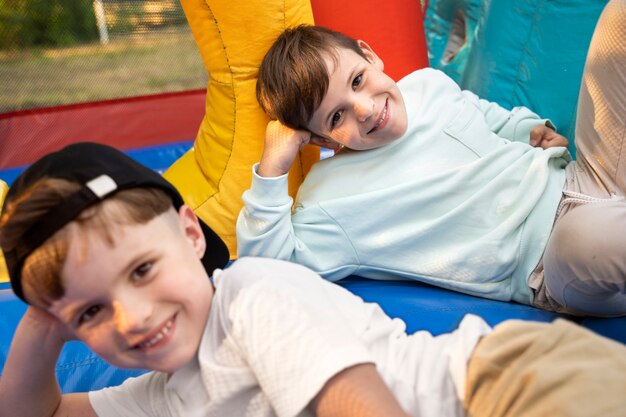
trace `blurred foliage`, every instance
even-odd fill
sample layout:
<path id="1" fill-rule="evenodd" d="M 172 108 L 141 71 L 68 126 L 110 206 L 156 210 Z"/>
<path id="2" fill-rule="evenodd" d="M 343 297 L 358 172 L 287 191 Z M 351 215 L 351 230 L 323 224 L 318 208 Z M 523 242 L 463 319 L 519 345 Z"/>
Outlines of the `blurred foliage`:
<path id="1" fill-rule="evenodd" d="M 96 39 L 98 35 L 93 7 L 91 1 L 77 0 L 0 0 L 0 49 L 15 49 L 32 46 L 63 46 Z"/>
<path id="2" fill-rule="evenodd" d="M 0 50 L 12 50 L 30 47 L 52 47 L 69 46 L 88 42 L 100 38 L 92 0 L 0 0 Z M 187 23 L 178 0 L 101 0 L 104 10 L 106 27 L 110 37 L 141 33 Z"/>

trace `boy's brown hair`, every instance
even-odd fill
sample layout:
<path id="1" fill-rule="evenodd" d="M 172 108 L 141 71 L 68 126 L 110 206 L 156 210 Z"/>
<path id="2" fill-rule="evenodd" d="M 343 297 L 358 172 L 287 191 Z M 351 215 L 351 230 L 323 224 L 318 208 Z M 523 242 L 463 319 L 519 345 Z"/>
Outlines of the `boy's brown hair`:
<path id="1" fill-rule="evenodd" d="M 144 224 L 173 207 L 171 198 L 162 191 L 154 188 L 136 188 L 121 191 L 99 204 L 89 207 L 82 212 L 70 223 L 58 231 L 30 254 L 26 259 L 22 268 L 22 288 L 30 303 L 46 308 L 64 295 L 61 273 L 70 242 L 77 239 L 87 231 L 95 232 L 108 242 L 112 243 L 115 230 L 111 225 L 130 224 Z M 81 188 L 80 184 L 62 179 L 47 178 L 36 182 L 19 197 L 7 205 L 0 219 L 0 246 L 6 250 L 12 250 L 20 244 L 24 234 L 54 207 L 62 202 Z"/>
<path id="2" fill-rule="evenodd" d="M 271 118 L 279 120 L 283 124 L 295 129 L 306 129 L 311 117 L 327 93 L 329 82 L 329 73 L 324 59 L 330 57 L 336 64 L 338 57 L 337 50 L 341 48 L 351 50 L 368 60 L 356 40 L 340 33 L 320 26 L 301 25 L 296 27 L 287 29 L 279 36 L 265 56 L 260 66 L 256 90 L 257 99 L 263 109 Z"/>

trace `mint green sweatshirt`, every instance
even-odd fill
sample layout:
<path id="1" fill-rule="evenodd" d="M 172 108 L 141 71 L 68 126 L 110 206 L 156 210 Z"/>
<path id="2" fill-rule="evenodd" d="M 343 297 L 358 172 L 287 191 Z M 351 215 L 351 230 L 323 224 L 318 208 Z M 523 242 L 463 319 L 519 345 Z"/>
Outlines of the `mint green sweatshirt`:
<path id="1" fill-rule="evenodd" d="M 410 74 L 398 83 L 406 104 L 409 123 L 406 134 L 394 142 L 373 150 L 343 152 L 316 163 L 301 186 L 294 205 L 288 194 L 287 176 L 264 178 L 257 175 L 255 164 L 251 188 L 243 194 L 244 205 L 237 223 L 238 255 L 271 257 L 303 264 L 330 280 L 335 281 L 352 274 L 375 279 L 412 279 L 466 293 L 498 300 L 514 300 L 529 305 L 533 300 L 527 281 L 542 255 L 550 233 L 565 181 L 565 167 L 570 158 L 566 148 L 558 147 L 545 150 L 528 145 L 531 127 L 547 122 L 528 109 L 519 107 L 509 111 L 460 89 L 449 77 L 437 70 L 423 69 Z"/>

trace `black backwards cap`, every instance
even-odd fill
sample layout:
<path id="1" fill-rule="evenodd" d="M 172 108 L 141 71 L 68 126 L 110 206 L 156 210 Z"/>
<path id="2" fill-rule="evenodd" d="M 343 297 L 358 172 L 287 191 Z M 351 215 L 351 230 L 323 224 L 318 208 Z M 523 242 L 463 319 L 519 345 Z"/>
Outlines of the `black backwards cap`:
<path id="1" fill-rule="evenodd" d="M 162 190 L 172 199 L 173 205 L 177 210 L 185 203 L 177 189 L 159 174 L 116 149 L 102 144 L 84 142 L 70 145 L 58 151 L 46 155 L 33 164 L 20 175 L 11 186 L 6 196 L 4 207 L 33 184 L 43 178 L 55 178 L 67 180 L 81 184 L 81 188 L 58 205 L 54 207 L 27 231 L 23 235 L 20 244 L 12 250 L 4 252 L 12 288 L 16 295 L 26 302 L 21 285 L 21 273 L 24 262 L 29 255 L 55 233 L 78 216 L 85 209 L 104 200 L 119 191 L 135 188 L 154 188 Z M 199 219 L 206 241 L 206 251 L 201 261 L 209 275 L 217 268 L 223 268 L 229 260 L 228 248 L 215 232 Z"/>

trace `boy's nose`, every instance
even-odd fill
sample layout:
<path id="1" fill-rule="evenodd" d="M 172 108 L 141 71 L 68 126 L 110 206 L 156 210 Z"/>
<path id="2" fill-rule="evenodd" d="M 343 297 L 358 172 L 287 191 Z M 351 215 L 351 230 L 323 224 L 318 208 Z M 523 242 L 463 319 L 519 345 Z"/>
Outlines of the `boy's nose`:
<path id="1" fill-rule="evenodd" d="M 374 109 L 374 103 L 372 99 L 366 98 L 360 98 L 354 101 L 354 109 L 357 119 L 361 122 L 368 120 L 373 113 Z"/>
<path id="2" fill-rule="evenodd" d="M 145 330 L 148 326 L 149 320 L 151 316 L 151 304 L 147 302 L 142 302 L 133 298 L 133 300 L 117 300 L 113 302 L 115 324 L 120 332 L 140 332 Z"/>

